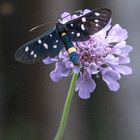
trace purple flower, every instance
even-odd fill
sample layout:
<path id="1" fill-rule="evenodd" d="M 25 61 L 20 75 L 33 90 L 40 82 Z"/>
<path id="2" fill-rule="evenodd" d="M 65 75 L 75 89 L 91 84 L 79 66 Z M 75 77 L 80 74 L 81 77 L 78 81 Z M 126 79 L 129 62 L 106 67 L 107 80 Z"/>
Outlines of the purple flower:
<path id="1" fill-rule="evenodd" d="M 90 93 L 91 93 L 95 90 L 96 86 L 96 82 L 92 79 L 92 75 L 96 75 L 100 73 L 101 73 L 102 77 L 102 78 L 107 85 L 108 87 L 111 91 L 115 91 L 119 90 L 120 86 L 119 82 L 117 82 L 121 79 L 121 75 L 127 75 L 132 74 L 132 69 L 128 66 L 126 65 L 130 63 L 129 54 L 132 50 L 132 46 L 126 45 L 126 40 L 128 36 L 128 34 L 127 30 L 122 28 L 119 24 L 117 24 L 111 28 L 111 19 L 110 22 L 103 29 L 96 33 L 90 36 L 90 39 L 86 41 L 82 42 L 73 42 L 74 45 L 78 52 L 80 61 L 81 67 L 75 66 L 73 64 L 70 60 L 67 52 L 64 48 L 56 58 L 49 58 L 49 57 L 43 60 L 44 63 L 47 64 L 54 62 L 56 63 L 55 70 L 51 72 L 50 76 L 52 80 L 56 82 L 60 80 L 61 78 L 66 77 L 72 72 L 77 73 L 79 72 L 80 74 L 76 84 L 75 91 L 79 91 L 78 92 L 79 97 L 83 99 L 87 99 L 90 97 Z M 60 17 L 65 18 L 59 22 L 65 23 L 69 21 L 78 17 L 77 15 L 70 15 L 70 14 L 66 12 Z M 87 9 L 86 9 L 83 14 L 85 14 L 91 11 Z"/>

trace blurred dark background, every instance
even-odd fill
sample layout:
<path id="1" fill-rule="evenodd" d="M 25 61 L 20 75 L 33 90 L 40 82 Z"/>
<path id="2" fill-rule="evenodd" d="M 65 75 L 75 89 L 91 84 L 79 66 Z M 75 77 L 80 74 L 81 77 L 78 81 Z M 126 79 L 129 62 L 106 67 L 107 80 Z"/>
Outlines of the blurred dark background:
<path id="1" fill-rule="evenodd" d="M 14 60 L 14 54 L 17 48 L 21 45 L 48 30 L 50 27 L 44 27 L 30 33 L 29 32 L 30 29 L 35 26 L 47 22 L 56 22 L 64 11 L 72 12 L 77 10 L 86 8 L 93 9 L 101 7 L 107 7 L 113 10 L 113 24 L 119 23 L 123 27 L 127 29 L 129 33 L 129 37 L 127 43 L 133 46 L 134 50 L 131 54 L 131 66 L 133 69 L 133 75 L 125 76 L 121 79 L 121 89 L 116 93 L 111 93 L 102 80 L 97 80 L 97 87 L 92 97 L 88 100 L 81 100 L 76 93 L 74 95 L 68 122 L 63 140 L 140 140 L 140 75 L 139 77 L 140 67 L 139 63 L 140 57 L 139 37 L 140 31 L 140 0 L 114 0 L 116 1 L 108 0 L 76 0 L 78 1 L 73 0 L 69 1 L 63 0 L 58 1 L 56 0 L 0 0 L 0 140 L 52 140 L 56 133 L 59 123 L 65 100 L 69 86 L 70 78 L 66 78 L 57 83 L 52 82 L 49 76 L 50 72 L 54 69 L 54 65 L 46 65 L 40 64 L 30 65 L 20 64 Z"/>

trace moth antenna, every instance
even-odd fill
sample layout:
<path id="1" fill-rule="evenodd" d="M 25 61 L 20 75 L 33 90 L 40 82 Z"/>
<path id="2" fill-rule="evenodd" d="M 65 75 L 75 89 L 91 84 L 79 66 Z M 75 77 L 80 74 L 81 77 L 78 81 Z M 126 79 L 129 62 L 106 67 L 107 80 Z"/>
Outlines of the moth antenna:
<path id="1" fill-rule="evenodd" d="M 52 24 L 57 24 L 54 22 L 46 22 L 48 23 L 44 23 L 36 26 L 30 29 L 29 32 L 31 32 L 43 26 L 49 25 Z"/>

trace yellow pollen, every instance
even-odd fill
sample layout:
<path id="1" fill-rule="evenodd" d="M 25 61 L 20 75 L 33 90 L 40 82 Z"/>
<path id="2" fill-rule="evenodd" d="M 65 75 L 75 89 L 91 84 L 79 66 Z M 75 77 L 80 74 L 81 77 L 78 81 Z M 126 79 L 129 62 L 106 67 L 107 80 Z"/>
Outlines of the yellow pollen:
<path id="1" fill-rule="evenodd" d="M 76 49 L 77 48 L 72 47 L 67 50 L 70 55 L 72 52 L 77 52 Z"/>
<path id="2" fill-rule="evenodd" d="M 62 37 L 66 35 L 66 33 L 64 31 L 61 35 Z"/>

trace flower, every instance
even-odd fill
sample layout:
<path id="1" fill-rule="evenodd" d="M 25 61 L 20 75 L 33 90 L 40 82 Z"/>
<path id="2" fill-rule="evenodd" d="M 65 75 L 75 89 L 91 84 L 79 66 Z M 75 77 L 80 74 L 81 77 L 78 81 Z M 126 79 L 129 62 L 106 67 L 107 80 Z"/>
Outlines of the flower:
<path id="1" fill-rule="evenodd" d="M 128 36 L 128 33 L 126 29 L 124 29 L 118 24 L 114 25 L 111 29 L 111 19 L 110 22 L 103 29 L 96 33 L 90 36 L 89 40 L 82 42 L 73 42 L 74 45 L 79 55 L 79 59 L 80 61 L 81 67 L 75 66 L 73 64 L 70 60 L 67 52 L 64 48 L 57 57 L 53 58 L 48 57 L 42 61 L 46 64 L 48 64 L 54 62 L 56 63 L 55 68 L 51 73 L 50 76 L 52 80 L 56 82 L 63 78 L 63 77 L 67 77 L 71 72 L 78 73 L 79 71 L 79 77 L 76 84 L 75 91 L 78 91 L 79 98 L 86 99 L 90 98 L 91 93 L 95 90 L 96 86 L 95 82 L 92 78 L 93 75 L 98 75 L 100 72 L 104 82 L 106 83 L 108 87 L 111 91 L 115 91 L 119 90 L 120 86 L 119 82 L 117 82 L 121 79 L 121 75 L 127 75 L 132 74 L 132 69 L 127 64 L 131 63 L 130 62 L 129 54 L 132 50 L 132 47 L 126 44 L 126 40 Z M 80 16 L 83 14 L 77 15 L 70 15 L 69 13 L 65 12 L 61 17 L 65 19 L 61 20 L 60 21 L 60 22 L 65 23 Z M 91 11 L 86 9 L 83 13 L 84 14 L 85 14 Z"/>

